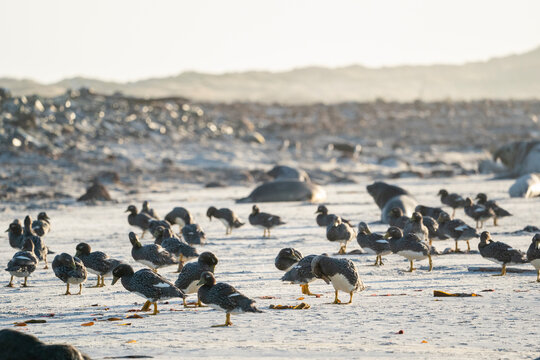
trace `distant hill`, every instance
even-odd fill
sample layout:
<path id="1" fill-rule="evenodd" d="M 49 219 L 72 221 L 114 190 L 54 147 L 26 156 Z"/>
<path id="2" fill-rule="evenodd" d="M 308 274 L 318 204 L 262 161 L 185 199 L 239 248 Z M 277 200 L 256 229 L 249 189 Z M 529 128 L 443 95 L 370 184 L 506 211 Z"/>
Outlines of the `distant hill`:
<path id="1" fill-rule="evenodd" d="M 7 78 L 0 78 L 0 87 L 9 88 L 15 95 L 26 94 L 57 95 L 69 88 L 90 87 L 101 93 L 121 92 L 127 95 L 142 97 L 155 97 L 182 96 L 198 101 L 224 102 L 246 101 L 294 103 L 364 101 L 380 98 L 387 100 L 409 101 L 414 99 L 433 100 L 447 99 L 466 100 L 484 98 L 500 99 L 504 98 L 523 99 L 540 98 L 540 47 L 532 51 L 522 54 L 495 58 L 485 62 L 476 62 L 458 65 L 404 66 L 377 68 L 369 68 L 357 65 L 339 68 L 307 67 L 283 72 L 275 72 L 254 71 L 216 75 L 193 72 L 187 72 L 171 77 L 149 79 L 126 83 L 107 82 L 93 79 L 79 78 L 66 79 L 53 84 L 42 84 L 29 80 L 22 80 Z"/>

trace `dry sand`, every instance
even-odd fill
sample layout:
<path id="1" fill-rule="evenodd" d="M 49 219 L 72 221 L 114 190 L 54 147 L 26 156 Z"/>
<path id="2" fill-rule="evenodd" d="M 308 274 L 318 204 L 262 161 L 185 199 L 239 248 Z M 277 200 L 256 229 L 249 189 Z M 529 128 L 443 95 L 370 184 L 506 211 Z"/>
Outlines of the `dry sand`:
<path id="1" fill-rule="evenodd" d="M 48 211 L 52 221 L 52 230 L 45 240 L 54 251 L 74 253 L 76 244 L 83 241 L 100 250 L 140 268 L 132 259 L 127 234 L 131 229 L 123 212 L 130 202 L 138 204 L 146 198 L 162 217 L 175 205 L 189 208 L 208 235 L 208 244 L 199 251 L 213 251 L 220 261 L 216 269 L 216 279 L 232 284 L 245 294 L 256 299 L 262 314 L 246 314 L 232 317 L 233 327 L 216 329 L 209 326 L 224 322 L 225 314 L 209 308 L 185 310 L 178 299 L 159 304 L 160 314 L 139 319 L 125 319 L 131 309 L 138 309 L 145 300 L 128 292 L 119 284 L 112 286 L 108 277 L 105 288 L 89 288 L 97 279 L 91 274 L 81 296 L 62 296 L 66 286 L 51 272 L 40 267 L 29 280 L 30 288 L 0 288 L 0 327 L 12 327 L 13 323 L 33 319 L 46 319 L 46 323 L 16 328 L 35 335 L 45 342 L 69 342 L 96 359 L 115 356 L 146 355 L 157 359 L 180 358 L 361 358 L 536 358 L 540 352 L 538 322 L 540 318 L 540 287 L 533 272 L 494 277 L 487 273 L 468 272 L 468 266 L 494 266 L 477 253 L 435 256 L 433 272 L 427 272 L 427 261 L 418 262 L 419 270 L 411 274 L 406 272 L 408 262 L 397 255 L 385 256 L 383 268 L 372 267 L 374 255 L 350 255 L 368 289 L 356 295 L 352 305 L 331 305 L 334 289 L 320 280 L 311 284 L 312 291 L 322 293 L 322 297 L 302 300 L 312 305 L 308 310 L 269 310 L 269 304 L 295 304 L 301 302 L 299 286 L 284 284 L 279 279 L 283 274 L 274 267 L 274 258 L 282 247 L 294 247 L 304 254 L 335 253 L 338 247 L 325 240 L 325 229 L 317 227 L 314 218 L 315 205 L 306 203 L 276 203 L 260 204 L 261 210 L 281 215 L 287 224 L 274 230 L 270 239 L 261 239 L 262 231 L 247 224 L 225 238 L 223 225 L 217 221 L 209 222 L 205 215 L 208 206 L 231 207 L 246 221 L 251 204 L 234 204 L 234 199 L 245 196 L 251 189 L 242 187 L 207 189 L 194 185 L 183 185 L 173 192 L 144 192 L 119 199 L 119 203 L 96 206 L 72 205 Z M 526 252 L 533 234 L 508 234 L 527 225 L 538 225 L 539 199 L 510 199 L 506 192 L 512 180 L 490 181 L 481 175 L 448 179 L 402 179 L 392 182 L 407 188 L 423 205 L 440 206 L 435 194 L 442 187 L 468 195 L 483 191 L 516 216 L 502 220 L 499 227 L 487 226 L 494 239 L 506 242 Z M 357 185 L 327 185 L 329 210 L 353 221 L 376 222 L 381 214 L 364 188 L 371 180 L 365 179 Z M 23 218 L 27 211 L 11 207 L 0 213 L 0 224 L 5 228 L 15 218 Z M 480 293 L 482 297 L 460 298 L 433 298 L 433 290 Z M 14 252 L 4 234 L 0 246 L 0 263 L 6 265 Z M 172 267 L 159 271 L 173 282 L 177 278 Z M 451 240 L 433 243 L 440 250 L 454 246 Z M 382 233 L 386 225 L 376 224 L 371 228 Z M 0 278 L 6 285 L 10 275 L 3 271 Z M 461 210 L 456 215 L 472 224 Z M 121 321 L 101 321 L 112 317 L 121 317 Z M 359 247 L 356 242 L 349 245 L 348 251 Z M 88 328 L 80 325 L 91 321 L 96 323 Z M 528 263 L 519 268 L 533 270 Z M 472 241 L 473 249 L 477 250 L 477 241 Z M 269 295 L 276 299 L 260 299 Z M 148 236 L 142 243 L 151 242 Z M 341 294 L 344 301 L 349 295 Z"/>

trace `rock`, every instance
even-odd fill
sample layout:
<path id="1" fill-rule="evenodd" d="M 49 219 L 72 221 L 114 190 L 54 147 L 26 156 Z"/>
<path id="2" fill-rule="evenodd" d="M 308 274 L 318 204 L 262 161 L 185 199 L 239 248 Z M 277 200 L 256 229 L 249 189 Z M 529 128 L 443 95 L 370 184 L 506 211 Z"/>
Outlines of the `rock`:
<path id="1" fill-rule="evenodd" d="M 500 147 L 494 152 L 493 157 L 494 161 L 500 160 L 508 170 L 508 176 L 513 177 L 517 177 L 532 173 L 540 173 L 540 140 L 535 140 L 533 141 L 518 141 L 510 143 Z"/>
<path id="2" fill-rule="evenodd" d="M 76 200 L 79 201 L 112 201 L 112 199 L 104 185 L 103 185 L 98 182 L 94 182 L 81 197 Z"/>
<path id="3" fill-rule="evenodd" d="M 236 200 L 237 203 L 268 202 L 304 201 L 317 202 L 323 202 L 326 198 L 326 191 L 321 187 L 315 184 L 294 180 L 284 180 L 280 181 L 273 181 L 262 184 L 252 191 L 248 197 Z"/>
<path id="4" fill-rule="evenodd" d="M 531 198 L 540 196 L 540 174 L 528 174 L 518 178 L 510 188 L 509 193 L 510 197 L 516 197 Z"/>

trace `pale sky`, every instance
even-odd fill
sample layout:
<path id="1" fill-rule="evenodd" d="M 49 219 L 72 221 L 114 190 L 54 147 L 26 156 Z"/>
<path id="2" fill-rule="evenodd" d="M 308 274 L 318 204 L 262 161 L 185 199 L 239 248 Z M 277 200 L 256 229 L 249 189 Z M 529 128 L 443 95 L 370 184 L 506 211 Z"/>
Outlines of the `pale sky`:
<path id="1" fill-rule="evenodd" d="M 68 0 L 1 0 L 0 5 L 0 77 L 28 78 L 46 82 L 56 81 L 66 77 L 81 76 L 120 81 L 131 81 L 145 78 L 174 75 L 191 70 L 215 73 L 251 70 L 266 70 L 277 71 L 312 65 L 335 67 L 358 64 L 374 67 L 408 64 L 456 63 L 485 60 L 491 57 L 528 51 L 540 45 L 540 1 L 532 0 L 419 0 L 325 1 L 305 0 L 198 0 L 194 1 L 172 0 L 137 1 L 133 0 L 94 0 L 90 1 Z"/>

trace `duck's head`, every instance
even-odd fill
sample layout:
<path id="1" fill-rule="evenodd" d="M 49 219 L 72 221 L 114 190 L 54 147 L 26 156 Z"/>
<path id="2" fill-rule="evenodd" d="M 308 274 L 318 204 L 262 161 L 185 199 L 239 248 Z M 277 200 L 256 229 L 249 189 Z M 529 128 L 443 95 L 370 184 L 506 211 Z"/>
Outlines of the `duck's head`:
<path id="1" fill-rule="evenodd" d="M 480 234 L 480 243 L 482 244 L 486 244 L 491 240 L 491 236 L 489 231 L 485 231 Z"/>
<path id="2" fill-rule="evenodd" d="M 134 205 L 129 205 L 125 212 L 130 212 L 132 214 L 136 215 L 137 213 L 137 207 Z"/>
<path id="3" fill-rule="evenodd" d="M 395 207 L 390 210 L 389 215 L 395 218 L 399 218 L 399 217 L 403 216 L 403 210 L 401 208 Z"/>
<path id="4" fill-rule="evenodd" d="M 208 208 L 207 212 L 207 216 L 211 222 L 212 216 L 217 213 L 217 208 L 213 206 L 212 206 Z"/>
<path id="5" fill-rule="evenodd" d="M 75 256 L 78 257 L 81 255 L 89 255 L 91 251 L 91 248 L 89 244 L 82 242 L 83 243 L 79 243 L 76 247 L 76 252 Z"/>
<path id="6" fill-rule="evenodd" d="M 440 213 L 438 219 L 437 217 L 437 222 L 441 224 L 451 220 L 450 215 L 444 211 Z"/>
<path id="7" fill-rule="evenodd" d="M 199 255 L 198 262 L 212 267 L 218 264 L 218 260 L 216 256 L 213 253 L 209 252 L 203 252 L 203 253 Z"/>
<path id="8" fill-rule="evenodd" d="M 484 193 L 478 193 L 476 196 L 476 200 L 478 200 L 478 203 L 482 204 L 486 202 L 487 200 L 487 195 Z"/>
<path id="9" fill-rule="evenodd" d="M 5 232 L 10 232 L 15 235 L 19 235 L 22 234 L 22 227 L 18 219 L 16 220 L 10 224 L 8 228 Z"/>
<path id="10" fill-rule="evenodd" d="M 137 235 L 133 232 L 130 232 L 128 236 L 129 236 L 129 239 L 133 247 L 139 248 L 143 246 L 142 245 L 138 239 Z"/>
<path id="11" fill-rule="evenodd" d="M 443 189 L 440 189 L 438 193 L 439 196 L 444 197 L 449 195 L 447 194 L 449 194 L 447 190 Z"/>
<path id="12" fill-rule="evenodd" d="M 113 285 L 121 278 L 125 276 L 133 275 L 134 273 L 133 269 L 130 265 L 126 264 L 121 264 L 114 268 L 114 269 L 112 273 L 113 277 L 112 284 Z"/>
<path id="13" fill-rule="evenodd" d="M 41 220 L 50 221 L 50 219 L 47 214 L 46 212 L 40 212 L 37 217 L 38 220 Z"/>
<path id="14" fill-rule="evenodd" d="M 257 215 L 260 211 L 258 206 L 257 205 L 253 205 L 252 208 L 252 215 Z"/>
<path id="15" fill-rule="evenodd" d="M 421 223 L 423 219 L 422 215 L 418 212 L 414 212 L 411 217 L 411 221 L 417 223 Z"/>
<path id="16" fill-rule="evenodd" d="M 142 205 L 142 209 L 144 209 L 148 210 L 148 201 L 144 200 L 146 201 L 143 201 Z"/>
<path id="17" fill-rule="evenodd" d="M 62 254 L 56 256 L 55 259 L 56 261 L 62 265 L 76 269 L 76 265 L 73 257 L 70 255 L 66 253 L 60 253 Z"/>
<path id="18" fill-rule="evenodd" d="M 297 250 L 293 248 L 282 248 L 278 254 L 275 260 L 275 265 L 278 270 L 284 271 L 288 269 L 303 258 L 302 254 Z"/>
<path id="19" fill-rule="evenodd" d="M 322 214 L 326 215 L 328 213 L 328 209 L 327 208 L 325 205 L 319 205 L 315 213 L 316 214 Z"/>
<path id="20" fill-rule="evenodd" d="M 358 225 L 358 232 L 360 233 L 367 234 L 371 234 L 371 232 L 368 226 L 365 222 L 360 222 Z"/>
<path id="21" fill-rule="evenodd" d="M 403 233 L 401 229 L 395 226 L 392 226 L 388 228 L 387 231 L 384 236 L 385 239 L 390 239 L 395 240 L 399 239 L 403 237 Z"/>
<path id="22" fill-rule="evenodd" d="M 215 285 L 216 281 L 215 277 L 214 276 L 211 272 L 207 271 L 206 271 L 201 274 L 200 281 L 196 284 L 199 286 L 206 285 L 211 286 Z"/>

